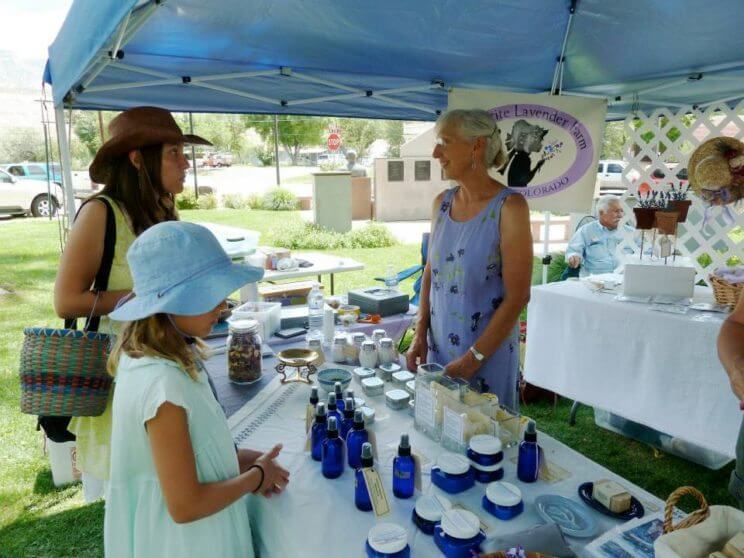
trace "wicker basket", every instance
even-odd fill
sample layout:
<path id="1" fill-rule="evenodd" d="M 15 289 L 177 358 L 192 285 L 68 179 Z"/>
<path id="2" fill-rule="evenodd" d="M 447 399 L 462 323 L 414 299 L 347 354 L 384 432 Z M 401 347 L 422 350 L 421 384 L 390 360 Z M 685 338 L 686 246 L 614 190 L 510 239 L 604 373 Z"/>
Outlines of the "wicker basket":
<path id="1" fill-rule="evenodd" d="M 744 283 L 732 284 L 714 275 L 710 275 L 709 280 L 714 293 L 715 301 L 719 304 L 733 306 L 735 306 L 740 298 L 744 289 Z"/>
<path id="2" fill-rule="evenodd" d="M 26 328 L 19 369 L 21 388 L 21 409 L 24 413 L 49 416 L 97 416 L 104 412 L 113 378 L 105 371 L 111 339 L 107 334 L 66 329 Z"/>

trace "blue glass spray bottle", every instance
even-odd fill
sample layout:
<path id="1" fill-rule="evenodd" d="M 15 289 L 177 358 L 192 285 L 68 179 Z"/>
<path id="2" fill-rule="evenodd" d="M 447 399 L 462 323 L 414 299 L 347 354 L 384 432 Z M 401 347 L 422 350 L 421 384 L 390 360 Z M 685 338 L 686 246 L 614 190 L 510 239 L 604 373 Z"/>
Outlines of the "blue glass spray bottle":
<path id="1" fill-rule="evenodd" d="M 537 443 L 537 438 L 536 425 L 534 421 L 529 421 L 525 430 L 524 439 L 519 446 L 517 476 L 522 482 L 529 483 L 537 481 L 539 470 L 539 447 Z"/>
<path id="2" fill-rule="evenodd" d="M 355 410 L 353 424 L 352 428 L 347 435 L 347 443 L 348 463 L 350 468 L 357 469 L 361 466 L 361 455 L 363 444 L 369 441 L 369 436 L 364 423 L 363 412 L 360 410 Z"/>
<path id="3" fill-rule="evenodd" d="M 394 458 L 393 465 L 393 493 L 398 498 L 406 499 L 413 496 L 415 488 L 415 463 L 411 453 L 411 449 L 408 434 L 402 434 L 400 443 L 398 449 L 398 455 Z"/>
<path id="4" fill-rule="evenodd" d="M 329 393 L 327 401 L 327 412 L 328 418 L 333 417 L 337 418 L 337 425 L 340 425 L 343 418 L 341 414 L 338 410 L 338 402 L 335 393 Z"/>
<path id="5" fill-rule="evenodd" d="M 373 458 L 372 447 L 370 443 L 366 442 L 362 444 L 361 459 L 361 466 L 355 470 L 355 506 L 362 511 L 372 511 L 373 507 L 367 486 L 364 478 L 363 469 L 372 467 L 374 465 Z"/>
<path id="6" fill-rule="evenodd" d="M 328 417 L 327 437 L 322 444 L 322 473 L 324 477 L 331 479 L 338 478 L 343 473 L 345 457 L 345 443 L 339 436 L 338 423 L 335 417 Z"/>
<path id="7" fill-rule="evenodd" d="M 345 410 L 345 403 L 341 386 L 341 382 L 335 382 L 334 387 L 334 392 L 336 399 L 338 410 L 341 413 Z"/>
<path id="8" fill-rule="evenodd" d="M 340 425 L 340 436 L 345 442 L 349 432 L 353 426 L 355 412 L 354 401 L 352 398 L 346 398 L 343 414 L 343 418 Z"/>
<path id="9" fill-rule="evenodd" d="M 322 444 L 327 436 L 327 418 L 325 404 L 321 402 L 316 405 L 315 419 L 311 429 L 311 455 L 313 460 L 318 461 L 322 461 Z"/>

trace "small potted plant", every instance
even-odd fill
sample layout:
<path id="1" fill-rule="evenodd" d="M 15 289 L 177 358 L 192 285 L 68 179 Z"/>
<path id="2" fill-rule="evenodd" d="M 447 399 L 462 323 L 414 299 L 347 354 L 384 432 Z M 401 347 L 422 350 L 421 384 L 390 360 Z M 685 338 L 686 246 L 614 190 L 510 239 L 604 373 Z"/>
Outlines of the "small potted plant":
<path id="1" fill-rule="evenodd" d="M 668 194 L 668 206 L 671 211 L 675 211 L 679 214 L 678 223 L 684 223 L 688 214 L 692 202 L 686 198 L 690 188 L 689 184 L 685 189 L 682 185 L 677 189 L 672 185 L 669 193 Z"/>
<path id="2" fill-rule="evenodd" d="M 651 190 L 644 196 L 638 198 L 638 207 L 634 207 L 633 210 L 636 222 L 636 229 L 641 230 L 649 230 L 654 227 L 655 213 L 659 208 L 659 200 L 658 202 L 659 191 Z"/>

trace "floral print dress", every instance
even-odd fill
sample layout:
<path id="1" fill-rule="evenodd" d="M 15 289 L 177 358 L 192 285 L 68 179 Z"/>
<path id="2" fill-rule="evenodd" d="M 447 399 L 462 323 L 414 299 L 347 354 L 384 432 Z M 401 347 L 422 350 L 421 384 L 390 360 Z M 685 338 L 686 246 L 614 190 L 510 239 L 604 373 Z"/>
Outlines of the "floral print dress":
<path id="1" fill-rule="evenodd" d="M 507 188 L 499 192 L 476 217 L 464 222 L 454 221 L 450 215 L 452 200 L 459 187 L 446 191 L 434 224 L 429 251 L 429 261 L 431 266 L 430 301 L 429 361 L 445 365 L 463 355 L 483 333 L 504 297 L 500 243 L 500 213 L 506 197 L 517 193 Z M 495 353 L 484 362 L 471 382 L 473 388 L 478 388 L 478 378 L 484 378 L 488 391 L 497 395 L 501 403 L 516 410 L 518 406 L 517 390 L 519 357 L 518 344 L 518 330 L 516 324 L 514 330 L 502 343 Z"/>

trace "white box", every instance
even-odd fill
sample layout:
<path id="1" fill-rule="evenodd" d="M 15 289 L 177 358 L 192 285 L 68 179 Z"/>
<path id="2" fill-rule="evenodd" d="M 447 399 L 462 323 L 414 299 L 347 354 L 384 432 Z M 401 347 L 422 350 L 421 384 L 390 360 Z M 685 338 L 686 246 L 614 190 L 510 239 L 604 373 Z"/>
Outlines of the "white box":
<path id="1" fill-rule="evenodd" d="M 232 321 L 246 319 L 254 319 L 258 321 L 260 327 L 259 331 L 263 340 L 267 341 L 274 333 L 280 329 L 281 319 L 281 304 L 277 302 L 246 302 L 233 310 L 231 316 L 228 321 Z"/>
<path id="2" fill-rule="evenodd" d="M 626 264 L 624 269 L 623 294 L 627 296 L 655 296 L 659 295 L 680 298 L 691 298 L 694 293 L 694 286 L 696 270 L 692 267 L 668 265 Z"/>
<path id="3" fill-rule="evenodd" d="M 55 486 L 61 486 L 81 480 L 81 471 L 78 470 L 76 464 L 76 442 L 55 443 L 47 438 L 46 445 L 48 452 L 51 466 L 53 481 Z"/>

